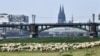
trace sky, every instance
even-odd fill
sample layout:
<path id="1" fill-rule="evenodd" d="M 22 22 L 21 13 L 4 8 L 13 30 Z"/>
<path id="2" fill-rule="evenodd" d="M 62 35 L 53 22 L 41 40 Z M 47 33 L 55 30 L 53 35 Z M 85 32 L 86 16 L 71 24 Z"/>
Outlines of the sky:
<path id="1" fill-rule="evenodd" d="M 96 22 L 100 22 L 98 19 L 98 15 L 100 12 L 100 0 L 0 0 L 0 13 L 5 13 L 18 15 L 19 13 L 19 15 L 23 14 L 29 16 L 29 22 L 32 23 L 32 14 L 36 15 L 36 23 L 57 23 L 59 10 L 60 9 L 60 5 L 64 6 L 64 8 L 66 16 L 66 21 L 69 22 L 67 21 L 71 20 L 72 14 L 73 16 L 75 21 L 86 22 L 88 22 L 89 19 L 93 20 L 92 19 L 92 14 L 95 13 L 96 17 Z"/>

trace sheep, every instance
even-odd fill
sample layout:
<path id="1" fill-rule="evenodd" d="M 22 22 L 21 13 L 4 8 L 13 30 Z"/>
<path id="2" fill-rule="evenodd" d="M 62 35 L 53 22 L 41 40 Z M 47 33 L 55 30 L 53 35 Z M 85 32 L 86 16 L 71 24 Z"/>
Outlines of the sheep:
<path id="1" fill-rule="evenodd" d="M 45 51 L 68 51 L 70 48 L 75 49 L 80 49 L 87 48 L 91 48 L 95 46 L 100 46 L 100 41 L 93 41 L 95 42 L 91 42 L 77 43 L 10 43 L 6 44 L 8 43 L 2 44 L 0 44 L 0 47 L 1 51 L 5 51 L 12 52 L 23 50 L 36 51 L 38 50 L 42 52 Z"/>
<path id="2" fill-rule="evenodd" d="M 23 46 L 19 45 L 17 48 L 20 50 L 23 50 Z"/>
<path id="3" fill-rule="evenodd" d="M 22 49 L 30 49 L 30 46 L 28 45 L 24 46 L 23 45 Z"/>
<path id="4" fill-rule="evenodd" d="M 56 51 L 56 48 L 51 48 L 51 51 Z"/>
<path id="5" fill-rule="evenodd" d="M 22 49 L 16 48 L 14 48 L 13 51 L 16 52 L 17 51 L 18 52 Z"/>
<path id="6" fill-rule="evenodd" d="M 34 46 L 30 46 L 29 52 L 30 51 L 35 51 L 35 47 Z"/>
<path id="7" fill-rule="evenodd" d="M 6 52 L 9 47 L 1 47 L 1 51 L 3 51 L 4 52 L 5 50 Z"/>
<path id="8" fill-rule="evenodd" d="M 67 45 L 63 45 L 62 47 L 63 51 L 68 51 L 69 50 L 69 46 Z"/>
<path id="9" fill-rule="evenodd" d="M 45 52 L 43 51 L 48 51 L 48 48 L 46 47 L 42 47 L 41 46 L 40 51 Z"/>

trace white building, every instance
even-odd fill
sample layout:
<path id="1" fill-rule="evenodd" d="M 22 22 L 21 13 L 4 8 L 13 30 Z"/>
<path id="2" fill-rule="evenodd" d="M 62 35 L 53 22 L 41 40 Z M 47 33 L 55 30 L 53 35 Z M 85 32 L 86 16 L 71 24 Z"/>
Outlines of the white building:
<path id="1" fill-rule="evenodd" d="M 21 23 L 28 23 L 29 21 L 29 17 L 25 15 L 14 15 L 3 13 L 1 13 L 0 16 L 0 21 L 1 25 L 3 23 L 12 23 L 16 24 Z"/>
<path id="2" fill-rule="evenodd" d="M 15 15 L 3 13 L 1 13 L 0 16 L 0 24 L 6 23 L 10 24 L 8 23 L 13 24 L 21 24 L 19 23 L 28 24 L 29 22 L 29 17 L 25 15 Z M 5 33 L 20 33 L 20 29 L 12 28 L 8 28 L 2 27 L 4 28 L 0 28 L 0 34 Z"/>
<path id="3" fill-rule="evenodd" d="M 0 24 L 5 23 L 5 22 L 8 23 L 9 21 L 8 14 L 4 13 L 3 13 L 1 14 L 0 15 Z"/>

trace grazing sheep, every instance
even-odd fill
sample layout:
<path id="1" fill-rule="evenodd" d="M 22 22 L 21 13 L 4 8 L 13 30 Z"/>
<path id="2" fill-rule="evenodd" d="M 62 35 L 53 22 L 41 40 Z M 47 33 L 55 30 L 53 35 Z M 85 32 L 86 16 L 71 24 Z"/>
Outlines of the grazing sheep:
<path id="1" fill-rule="evenodd" d="M 36 51 L 38 50 L 42 52 L 47 51 L 68 51 L 70 49 L 78 49 L 91 48 L 96 46 L 100 46 L 100 41 L 93 41 L 95 42 L 90 42 L 76 43 L 10 43 L 6 44 L 8 43 L 0 44 L 0 50 L 3 51 L 11 52 L 15 52 L 18 51 L 16 52 L 23 50 Z"/>
<path id="2" fill-rule="evenodd" d="M 8 51 L 9 47 L 1 47 L 1 51 L 4 51 L 2 52 L 7 51 Z"/>

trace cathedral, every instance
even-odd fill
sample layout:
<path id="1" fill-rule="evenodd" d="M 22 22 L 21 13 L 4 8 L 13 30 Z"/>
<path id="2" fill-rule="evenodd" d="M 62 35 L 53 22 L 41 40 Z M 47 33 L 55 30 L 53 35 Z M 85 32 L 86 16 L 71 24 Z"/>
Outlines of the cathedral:
<path id="1" fill-rule="evenodd" d="M 60 8 L 58 16 L 58 22 L 59 24 L 64 23 L 66 23 L 66 18 L 64 10 L 64 7 L 62 6 L 60 6 Z"/>

